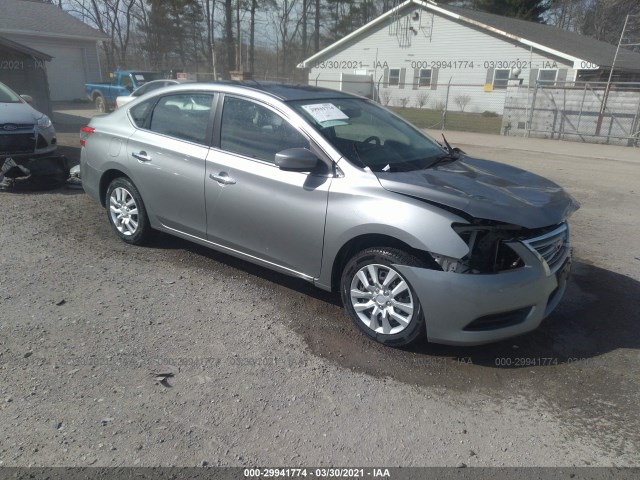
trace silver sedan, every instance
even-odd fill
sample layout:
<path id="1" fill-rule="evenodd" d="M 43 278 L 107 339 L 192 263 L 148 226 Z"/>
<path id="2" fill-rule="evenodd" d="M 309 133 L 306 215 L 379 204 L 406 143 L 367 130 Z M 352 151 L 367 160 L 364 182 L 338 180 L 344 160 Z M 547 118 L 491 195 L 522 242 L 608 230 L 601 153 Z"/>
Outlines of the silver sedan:
<path id="1" fill-rule="evenodd" d="M 165 88 L 136 100 L 108 116 L 95 118 L 81 131 L 81 175 L 85 191 L 104 206 L 115 234 L 129 244 L 141 244 L 157 229 L 313 283 L 322 289 L 339 291 L 349 317 L 364 334 L 389 346 L 405 345 L 426 337 L 429 341 L 452 344 L 482 344 L 533 331 L 559 302 L 565 290 L 570 264 L 568 216 L 579 206 L 562 188 L 543 178 L 510 166 L 470 157 L 444 141 L 444 146 L 374 102 L 333 90 L 252 82 L 248 84 L 190 84 Z"/>

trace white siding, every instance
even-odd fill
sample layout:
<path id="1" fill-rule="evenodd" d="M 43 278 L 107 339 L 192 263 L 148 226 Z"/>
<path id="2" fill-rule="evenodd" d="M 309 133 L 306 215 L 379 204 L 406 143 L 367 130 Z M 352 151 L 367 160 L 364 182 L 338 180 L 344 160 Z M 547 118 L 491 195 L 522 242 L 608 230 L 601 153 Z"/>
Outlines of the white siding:
<path id="1" fill-rule="evenodd" d="M 447 83 L 451 83 L 448 105 L 449 109 L 457 110 L 456 97 L 467 94 L 472 98 L 465 111 L 481 112 L 485 110 L 502 113 L 506 89 L 485 90 L 485 83 L 491 83 L 493 69 L 519 67 L 522 71 L 519 77 L 527 85 L 530 77 L 535 77 L 539 69 L 558 68 L 569 81 L 575 76 L 571 63 L 543 52 L 532 50 L 503 37 L 491 34 L 483 29 L 423 10 L 419 20 L 412 19 L 414 12 L 421 10 L 413 5 L 401 18 L 397 25 L 406 32 L 411 25 L 418 34 L 409 32 L 408 42 L 394 34 L 392 20 L 371 29 L 362 36 L 314 63 L 310 69 L 309 84 L 336 89 L 340 88 L 340 74 L 364 71 L 372 75 L 380 93 L 385 91 L 392 96 L 390 105 L 398 105 L 401 98 L 408 98 L 408 106 L 415 106 L 420 94 L 429 94 L 427 108 L 433 108 L 446 101 Z M 437 68 L 437 84 L 429 87 L 417 87 L 414 81 L 420 68 Z M 404 82 L 397 86 L 385 86 L 385 69 L 400 68 Z M 429 27 L 420 29 L 420 25 Z"/>

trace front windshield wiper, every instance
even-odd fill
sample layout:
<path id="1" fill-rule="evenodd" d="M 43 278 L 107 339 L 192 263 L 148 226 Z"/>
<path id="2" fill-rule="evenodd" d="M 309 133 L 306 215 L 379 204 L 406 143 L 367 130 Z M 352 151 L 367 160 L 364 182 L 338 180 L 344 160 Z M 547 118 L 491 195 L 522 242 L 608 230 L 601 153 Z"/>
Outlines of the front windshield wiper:
<path id="1" fill-rule="evenodd" d="M 458 148 L 453 148 L 449 143 L 443 133 L 442 135 L 446 149 L 446 153 L 438 156 L 436 158 L 427 168 L 431 168 L 435 166 L 446 162 L 459 160 L 464 152 Z"/>

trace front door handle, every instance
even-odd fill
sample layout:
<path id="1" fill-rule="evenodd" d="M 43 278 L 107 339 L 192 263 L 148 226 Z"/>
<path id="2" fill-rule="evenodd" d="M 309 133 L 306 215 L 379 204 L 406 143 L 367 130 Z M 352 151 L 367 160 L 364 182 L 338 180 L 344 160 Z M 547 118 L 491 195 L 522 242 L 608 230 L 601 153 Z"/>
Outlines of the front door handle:
<path id="1" fill-rule="evenodd" d="M 151 161 L 151 157 L 147 155 L 148 154 L 144 151 L 141 151 L 137 153 L 132 153 L 132 156 L 138 160 L 144 162 L 149 162 Z"/>
<path id="2" fill-rule="evenodd" d="M 236 182 L 235 180 L 228 175 L 228 173 L 223 171 L 217 174 L 209 174 L 209 177 L 214 180 L 224 185 L 235 184 Z"/>

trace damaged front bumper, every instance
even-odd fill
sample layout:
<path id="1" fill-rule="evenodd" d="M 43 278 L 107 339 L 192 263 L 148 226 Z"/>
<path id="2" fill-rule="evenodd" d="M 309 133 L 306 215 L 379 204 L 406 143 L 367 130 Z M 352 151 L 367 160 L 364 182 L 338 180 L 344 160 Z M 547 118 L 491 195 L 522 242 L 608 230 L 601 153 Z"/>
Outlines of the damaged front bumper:
<path id="1" fill-rule="evenodd" d="M 508 244 L 524 262 L 523 268 L 488 274 L 465 274 L 398 265 L 395 266 L 413 287 L 422 305 L 425 317 L 428 341 L 452 345 L 476 345 L 498 341 L 534 330 L 557 306 L 565 291 L 571 262 L 570 249 L 558 267 L 552 271 L 544 259 L 537 253 L 521 242 L 514 241 Z"/>

